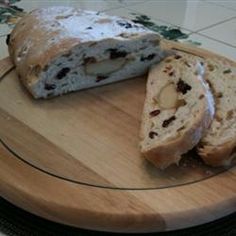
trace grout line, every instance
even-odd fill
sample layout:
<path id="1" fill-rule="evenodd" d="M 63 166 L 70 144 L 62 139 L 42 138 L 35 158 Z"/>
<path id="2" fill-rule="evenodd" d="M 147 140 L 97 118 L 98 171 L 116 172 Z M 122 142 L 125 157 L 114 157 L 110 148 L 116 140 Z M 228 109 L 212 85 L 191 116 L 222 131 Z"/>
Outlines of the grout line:
<path id="1" fill-rule="evenodd" d="M 236 46 L 228 43 L 221 40 L 217 39 L 214 38 L 201 33 L 198 32 L 200 32 L 207 29 L 211 28 L 224 23 L 230 21 L 234 19 L 236 19 L 236 16 L 234 16 L 232 17 L 221 21 L 206 27 L 200 29 L 195 31 L 173 24 L 161 19 L 157 18 L 149 17 L 155 21 L 156 20 L 164 23 L 165 24 L 175 27 L 180 28 L 180 29 L 188 31 L 189 33 L 186 32 L 187 35 L 190 36 L 194 34 L 198 34 L 199 35 L 215 41 L 231 47 L 234 48 L 236 48 Z M 133 12 L 140 14 L 144 14 L 143 13 L 136 10 L 131 9 L 133 8 L 128 8 L 128 6 L 126 9 Z"/>
<path id="2" fill-rule="evenodd" d="M 150 0 L 145 0 L 147 1 L 144 0 L 139 2 L 133 3 L 125 3 L 122 5 L 127 6 L 135 6 L 139 4 L 142 4 Z M 131 1 L 132 1 L 133 0 L 131 0 Z"/>
<path id="3" fill-rule="evenodd" d="M 116 3 L 114 3 L 121 7 L 133 6 L 144 3 L 145 2 L 150 1 L 148 0 L 144 1 L 146 0 L 141 0 L 143 1 L 132 3 L 131 4 L 129 0 L 129 4 L 128 2 L 120 3 L 122 2 Z M 104 1 L 110 2 L 110 0 L 106 0 Z"/>
<path id="4" fill-rule="evenodd" d="M 236 14 L 235 16 L 233 16 L 227 19 L 215 23 L 199 29 L 195 30 L 190 29 L 177 25 L 171 23 L 167 21 L 163 20 L 159 18 L 149 17 L 152 19 L 157 20 L 170 25 L 176 27 L 190 32 L 190 34 L 195 33 L 197 33 L 203 30 L 208 29 L 210 28 L 218 25 L 229 21 L 235 18 L 236 18 Z M 128 10 L 131 10 L 140 14 L 144 14 L 144 13 L 127 7 Z M 201 2 L 206 4 L 210 4 L 210 3 L 206 1 L 208 0 L 201 0 Z M 234 10 L 230 9 L 233 11 L 236 11 Z M 216 5 L 219 6 L 221 5 Z"/>
<path id="5" fill-rule="evenodd" d="M 156 20 L 157 20 L 166 24 L 182 29 L 190 32 L 190 34 L 195 33 L 197 33 L 203 30 L 208 29 L 212 27 L 214 27 L 218 25 L 229 21 L 236 18 L 236 16 L 234 16 L 232 17 L 221 21 L 205 27 L 194 31 L 194 30 L 189 29 L 178 25 L 173 24 L 165 20 L 159 19 L 161 18 L 156 18 L 150 17 L 151 19 Z M 133 10 L 131 11 L 141 14 L 145 14 L 136 10 L 130 9 L 132 8 L 126 8 L 129 10 Z"/>
<path id="6" fill-rule="evenodd" d="M 235 18 L 236 18 L 235 16 L 230 18 L 217 23 L 213 24 L 212 25 L 201 29 L 196 31 L 193 31 L 177 25 L 175 25 L 164 20 L 157 18 L 150 17 L 152 21 L 153 20 L 160 21 L 162 23 L 168 25 L 172 27 L 180 28 L 180 29 L 188 31 L 189 32 L 184 32 L 189 36 L 190 36 L 194 34 L 198 34 L 200 36 L 205 37 L 212 40 L 223 44 L 229 46 L 233 48 L 236 48 L 236 46 L 233 45 L 223 41 L 210 37 L 201 33 L 198 33 L 202 30 L 204 30 L 215 26 L 229 21 Z M 143 13 L 128 7 L 126 7 L 127 10 L 135 13 L 142 14 L 144 14 Z"/>
<path id="7" fill-rule="evenodd" d="M 209 4 L 211 4 L 222 7 L 229 10 L 236 11 L 236 8 L 234 8 L 221 4 L 216 1 L 212 1 L 210 2 L 206 0 L 202 0 Z"/>
<path id="8" fill-rule="evenodd" d="M 224 41 L 217 39 L 214 38 L 210 36 L 200 33 L 194 33 L 196 34 L 204 37 L 215 41 L 223 44 L 229 46 L 233 48 L 236 48 L 236 45 L 233 45 Z"/>
<path id="9" fill-rule="evenodd" d="M 107 12 L 108 11 L 117 9 L 124 8 L 124 6 L 118 5 L 115 6 L 110 8 L 109 8 L 98 11 L 99 12 L 104 13 L 102 12 Z"/>
<path id="10" fill-rule="evenodd" d="M 212 28 L 219 25 L 230 21 L 234 19 L 236 19 L 236 16 L 232 16 L 234 17 L 229 18 L 213 24 L 202 28 L 195 31 L 193 32 L 196 33 L 201 32 L 201 31 Z"/>
<path id="11" fill-rule="evenodd" d="M 127 7 L 125 6 L 119 6 L 115 8 L 110 8 L 99 12 L 105 12 L 103 13 L 109 14 L 109 10 L 110 11 L 122 9 L 127 9 Z"/>

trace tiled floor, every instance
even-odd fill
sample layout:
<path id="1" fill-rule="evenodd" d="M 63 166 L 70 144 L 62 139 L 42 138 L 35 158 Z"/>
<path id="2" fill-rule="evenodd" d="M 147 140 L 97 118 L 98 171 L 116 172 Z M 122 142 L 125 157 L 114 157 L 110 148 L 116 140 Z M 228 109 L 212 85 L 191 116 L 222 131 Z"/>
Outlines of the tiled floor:
<path id="1" fill-rule="evenodd" d="M 134 19 L 133 13 L 148 15 L 156 25 L 165 25 L 175 27 L 180 27 L 181 31 L 189 36 L 183 41 L 194 41 L 202 47 L 236 60 L 236 1 L 221 0 L 210 1 L 212 0 L 157 0 L 75 0 L 62 0 L 40 1 L 22 0 L 16 3 L 16 6 L 22 8 L 27 12 L 38 7 L 53 5 L 59 5 L 76 6 L 80 8 L 99 11 L 105 11 L 109 14 L 114 15 L 119 15 Z M 0 58 L 4 58 L 8 55 L 5 42 L 6 34 L 10 32 L 11 28 L 6 24 L 0 24 Z M 2 6 L 0 2 L 0 8 Z"/>

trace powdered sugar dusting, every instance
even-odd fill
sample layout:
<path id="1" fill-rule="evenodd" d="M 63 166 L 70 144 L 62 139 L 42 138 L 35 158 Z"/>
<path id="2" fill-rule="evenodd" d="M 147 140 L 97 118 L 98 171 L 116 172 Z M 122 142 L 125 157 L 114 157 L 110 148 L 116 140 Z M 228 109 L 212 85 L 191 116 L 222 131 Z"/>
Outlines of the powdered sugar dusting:
<path id="1" fill-rule="evenodd" d="M 33 13 L 36 17 L 41 23 L 40 28 L 44 28 L 45 32 L 56 32 L 57 37 L 57 41 L 64 39 L 71 38 L 79 38 L 81 42 L 92 41 L 96 40 L 97 41 L 102 40 L 108 38 L 119 37 L 120 34 L 124 33 L 137 33 L 148 32 L 142 25 L 136 24 L 129 20 L 115 16 L 109 16 L 105 14 L 92 11 L 83 11 L 68 7 L 53 7 L 37 10 Z M 53 42 L 56 43 L 56 41 Z"/>

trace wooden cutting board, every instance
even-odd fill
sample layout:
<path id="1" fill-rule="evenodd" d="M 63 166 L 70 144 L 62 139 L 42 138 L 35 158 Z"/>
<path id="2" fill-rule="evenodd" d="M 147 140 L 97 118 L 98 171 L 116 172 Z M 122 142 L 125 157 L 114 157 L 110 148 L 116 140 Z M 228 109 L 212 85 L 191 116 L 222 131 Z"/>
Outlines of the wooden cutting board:
<path id="1" fill-rule="evenodd" d="M 89 90 L 74 93 L 64 96 L 48 100 L 34 100 L 20 84 L 10 60 L 6 58 L 0 62 L 0 171 L 0 195 L 18 206 L 35 214 L 54 221 L 79 227 L 98 230 L 121 232 L 145 232 L 173 230 L 192 226 L 208 222 L 236 211 L 236 172 L 235 161 L 230 168 L 211 168 L 204 165 L 194 153 L 188 153 L 179 166 L 173 166 L 164 171 L 159 171 L 150 164 L 140 155 L 138 147 L 140 120 L 145 94 L 145 78 L 138 78 Z M 208 56 L 220 57 L 207 51 L 188 47 L 177 43 L 163 42 L 163 46 L 171 49 L 183 50 L 203 57 Z"/>

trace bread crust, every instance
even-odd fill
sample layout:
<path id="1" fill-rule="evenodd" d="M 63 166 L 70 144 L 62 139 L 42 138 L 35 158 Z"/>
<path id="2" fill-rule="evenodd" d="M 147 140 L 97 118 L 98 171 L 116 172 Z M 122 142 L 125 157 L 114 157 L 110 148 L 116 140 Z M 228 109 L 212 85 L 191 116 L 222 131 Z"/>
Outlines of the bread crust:
<path id="1" fill-rule="evenodd" d="M 44 9 L 36 9 L 31 12 L 24 17 L 17 23 L 15 27 L 11 33 L 8 48 L 9 54 L 11 59 L 16 66 L 16 70 L 18 74 L 21 81 L 33 95 L 31 84 L 35 83 L 39 79 L 34 72 L 35 66 L 40 73 L 50 61 L 56 56 L 66 54 L 70 49 L 79 44 L 81 40 L 77 36 L 77 38 L 73 37 L 63 38 L 59 39 L 55 44 L 50 44 L 46 45 L 50 39 L 58 37 L 60 33 L 59 31 L 55 31 L 47 32 L 43 26 L 41 20 L 43 16 L 39 16 Z M 72 7 L 71 9 L 65 7 L 65 9 L 70 10 L 71 14 L 74 11 Z M 51 8 L 51 13 L 57 9 L 55 8 Z M 19 58 L 19 54 L 21 54 L 23 58 Z M 27 49 L 31 51 L 28 53 Z M 26 50 L 24 54 L 24 49 Z M 50 11 L 47 13 L 50 14 Z"/>
<path id="2" fill-rule="evenodd" d="M 202 147 L 198 147 L 198 152 L 200 156 L 201 156 L 205 163 L 211 166 L 217 167 L 222 166 L 229 166 L 236 155 L 236 140 L 231 140 L 221 145 L 215 146 L 206 145 Z"/>

